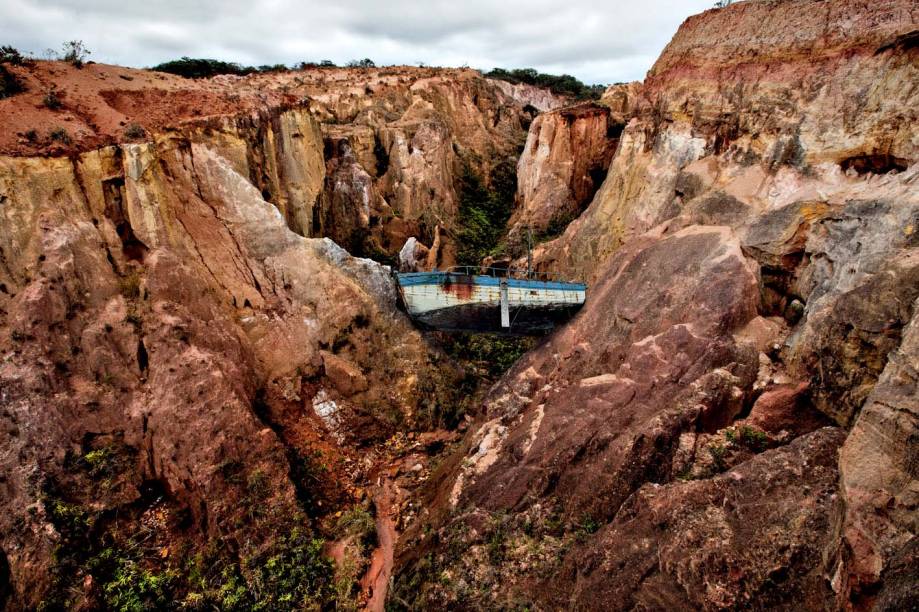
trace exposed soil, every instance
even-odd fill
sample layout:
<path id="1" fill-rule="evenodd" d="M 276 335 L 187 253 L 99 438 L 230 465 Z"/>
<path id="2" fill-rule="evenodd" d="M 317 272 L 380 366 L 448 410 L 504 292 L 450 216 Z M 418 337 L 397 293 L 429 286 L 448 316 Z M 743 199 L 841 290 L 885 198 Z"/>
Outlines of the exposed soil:
<path id="1" fill-rule="evenodd" d="M 393 516 L 395 512 L 396 486 L 389 475 L 384 475 L 374 497 L 374 502 L 376 509 L 376 526 L 379 545 L 372 555 L 370 567 L 361 581 L 362 592 L 368 597 L 366 608 L 372 612 L 382 612 L 385 608 L 385 603 L 390 579 L 392 575 L 395 543 L 398 537 Z"/>

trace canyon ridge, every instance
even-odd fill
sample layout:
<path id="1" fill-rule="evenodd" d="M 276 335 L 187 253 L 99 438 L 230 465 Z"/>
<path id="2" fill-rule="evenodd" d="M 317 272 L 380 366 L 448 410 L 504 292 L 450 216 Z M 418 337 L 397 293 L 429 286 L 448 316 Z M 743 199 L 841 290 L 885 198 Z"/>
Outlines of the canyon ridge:
<path id="1" fill-rule="evenodd" d="M 613 84 L 598 96 L 582 96 L 464 68 L 309 66 L 198 78 L 90 62 L 31 60 L 4 48 L 0 61 L 0 604 L 2 610 L 291 609 L 633 610 L 758 609 L 908 610 L 919 603 L 919 8 L 912 0 L 749 0 L 695 14 L 682 24 L 642 82 Z M 526 265 L 528 241 L 535 270 L 588 284 L 581 312 L 544 337 L 521 338 L 422 331 L 404 313 L 392 272 L 443 270 L 453 265 Z"/>

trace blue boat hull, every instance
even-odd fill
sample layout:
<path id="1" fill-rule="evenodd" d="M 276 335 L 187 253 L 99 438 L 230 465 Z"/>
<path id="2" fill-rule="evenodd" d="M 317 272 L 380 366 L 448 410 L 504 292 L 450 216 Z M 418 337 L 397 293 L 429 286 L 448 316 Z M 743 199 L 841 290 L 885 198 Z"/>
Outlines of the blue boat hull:
<path id="1" fill-rule="evenodd" d="M 583 304 L 586 288 L 583 284 L 510 278 L 504 279 L 492 276 L 431 272 L 398 275 L 400 294 L 407 312 L 420 327 L 433 330 L 510 333 L 515 334 L 543 334 L 569 319 Z M 502 318 L 502 299 L 506 309 Z"/>

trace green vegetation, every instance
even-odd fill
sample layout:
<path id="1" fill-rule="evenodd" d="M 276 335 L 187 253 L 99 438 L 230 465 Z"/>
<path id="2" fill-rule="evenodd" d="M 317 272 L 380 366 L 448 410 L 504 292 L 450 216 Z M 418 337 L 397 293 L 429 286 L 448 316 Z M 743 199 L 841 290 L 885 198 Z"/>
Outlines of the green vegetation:
<path id="1" fill-rule="evenodd" d="M 218 75 L 227 74 L 241 76 L 258 73 L 284 72 L 291 69 L 285 64 L 269 64 L 257 66 L 246 66 L 233 62 L 226 62 L 221 60 L 202 58 L 191 58 L 184 55 L 181 59 L 161 63 L 151 68 L 151 70 L 173 74 L 192 79 L 212 77 Z M 301 69 L 306 64 L 300 64 Z"/>
<path id="2" fill-rule="evenodd" d="M 725 471 L 726 467 L 725 457 L 727 452 L 725 446 L 719 444 L 717 445 L 712 445 L 708 447 L 708 451 L 712 459 L 713 466 L 717 472 Z"/>
<path id="3" fill-rule="evenodd" d="M 123 517 L 125 526 L 135 531 L 127 536 L 103 513 L 92 513 L 83 506 L 57 498 L 58 491 L 53 486 L 44 499 L 46 511 L 61 536 L 61 544 L 55 553 L 55 566 L 52 571 L 53 583 L 39 609 L 44 611 L 72 609 L 84 594 L 89 597 L 89 608 L 130 612 L 150 610 L 217 609 L 226 611 L 328 609 L 336 603 L 336 588 L 349 596 L 352 588 L 335 584 L 333 563 L 321 554 L 324 542 L 304 526 L 305 517 L 299 515 L 275 525 L 280 535 L 254 555 L 238 561 L 233 551 L 239 543 L 213 540 L 205 550 L 192 555 L 183 543 L 178 554 L 162 555 L 166 535 L 156 526 L 147 526 L 136 517 Z M 366 520 L 351 515 L 351 529 L 363 528 Z M 87 592 L 83 586 L 86 575 L 92 577 L 92 588 Z"/>
<path id="4" fill-rule="evenodd" d="M 368 58 L 357 60 L 352 60 L 347 63 L 347 67 L 356 68 L 371 68 L 376 66 L 375 62 Z"/>
<path id="5" fill-rule="evenodd" d="M 332 588 L 334 570 L 333 563 L 322 555 L 323 541 L 312 537 L 302 530 L 295 527 L 288 535 L 282 536 L 266 554 L 245 563 L 254 578 L 248 587 L 252 601 L 251 610 L 288 610 L 318 608 L 321 603 L 333 600 Z"/>
<path id="6" fill-rule="evenodd" d="M 520 83 L 528 84 L 547 88 L 555 94 L 570 96 L 578 100 L 599 99 L 605 89 L 604 85 L 587 85 L 571 75 L 553 75 L 542 73 L 530 68 L 508 70 L 500 68 L 496 68 L 484 75 L 487 77 L 502 80 L 515 84 Z"/>
<path id="7" fill-rule="evenodd" d="M 119 291 L 126 300 L 133 300 L 139 298 L 141 294 L 142 284 L 140 276 L 136 270 L 132 270 L 128 273 L 119 279 Z"/>
<path id="8" fill-rule="evenodd" d="M 77 504 L 70 503 L 60 499 L 50 498 L 45 499 L 46 510 L 52 522 L 61 533 L 69 536 L 81 533 L 86 531 L 93 525 L 94 519 L 89 512 Z"/>
<path id="9" fill-rule="evenodd" d="M 456 360 L 467 363 L 479 370 L 488 378 L 496 379 L 509 369 L 523 354 L 534 347 L 537 341 L 535 338 L 525 337 L 501 336 L 488 334 L 444 334 L 442 344 L 445 351 Z"/>
<path id="10" fill-rule="evenodd" d="M 585 514 L 575 530 L 575 536 L 578 541 L 583 542 L 591 535 L 597 532 L 600 528 L 600 523 L 590 515 Z"/>
<path id="11" fill-rule="evenodd" d="M 77 68 L 82 68 L 87 58 L 91 53 L 86 47 L 82 40 L 73 40 L 64 43 L 63 46 L 62 60 L 70 63 Z"/>
<path id="12" fill-rule="evenodd" d="M 460 228 L 458 232 L 458 263 L 462 265 L 479 265 L 482 259 L 490 255 L 496 255 L 499 251 L 499 242 L 512 210 L 516 188 L 516 167 L 515 160 L 507 159 L 501 162 L 492 170 L 490 185 L 486 185 L 468 161 L 464 161 L 460 175 L 457 180 L 456 191 L 460 200 L 458 220 Z"/>
<path id="13" fill-rule="evenodd" d="M 759 452 L 765 449 L 768 442 L 768 436 L 763 432 L 746 425 L 743 425 L 740 430 L 740 442 L 755 452 Z"/>
<path id="14" fill-rule="evenodd" d="M 222 74 L 245 75 L 256 71 L 254 67 L 244 67 L 239 64 L 212 59 L 194 58 L 184 56 L 180 59 L 162 63 L 153 67 L 152 70 L 174 74 L 187 78 L 206 78 Z"/>
<path id="15" fill-rule="evenodd" d="M 336 523 L 335 530 L 339 537 L 354 536 L 365 547 L 372 547 L 376 545 L 376 525 L 374 517 L 368 509 L 361 505 L 355 505 L 340 516 Z"/>
<path id="16" fill-rule="evenodd" d="M 15 48 L 6 44 L 5 46 L 0 46 L 0 64 L 5 63 L 16 65 L 24 65 L 29 61 Z"/>
<path id="17" fill-rule="evenodd" d="M 62 108 L 62 101 L 56 90 L 53 88 L 47 92 L 43 98 L 42 102 L 45 107 L 51 110 L 56 110 Z"/>
<path id="18" fill-rule="evenodd" d="M 766 448 L 768 444 L 768 437 L 765 432 L 756 429 L 747 425 L 742 425 L 738 430 L 734 428 L 726 430 L 724 435 L 727 442 L 732 445 L 740 445 L 745 447 L 754 452 L 760 452 Z"/>
<path id="19" fill-rule="evenodd" d="M 86 467 L 90 477 L 94 479 L 105 478 L 110 478 L 121 469 L 121 460 L 118 449 L 114 446 L 107 446 L 102 448 L 89 451 L 82 458 L 82 462 Z"/>
<path id="20" fill-rule="evenodd" d="M 0 99 L 7 98 L 22 92 L 26 89 L 18 78 L 3 65 L 0 62 Z"/>
<path id="21" fill-rule="evenodd" d="M 302 70 L 306 69 L 321 68 L 332 68 L 337 67 L 333 61 L 325 59 L 319 62 L 309 61 L 300 62 L 297 67 Z"/>
<path id="22" fill-rule="evenodd" d="M 72 142 L 69 134 L 66 129 L 60 127 L 52 130 L 49 134 L 49 136 L 52 141 L 59 142 L 63 144 L 69 144 Z"/>
<path id="23" fill-rule="evenodd" d="M 280 72 L 285 72 L 290 70 L 285 64 L 274 64 L 272 65 L 262 65 L 258 66 L 256 70 L 263 73 Z"/>
<path id="24" fill-rule="evenodd" d="M 179 576 L 178 572 L 172 568 L 160 571 L 144 567 L 140 559 L 129 552 L 110 546 L 91 559 L 88 564 L 94 575 L 105 576 L 104 581 L 101 586 L 102 597 L 107 609 L 123 612 L 168 609 L 175 598 L 174 588 Z"/>
<path id="25" fill-rule="evenodd" d="M 18 50 L 11 46 L 0 46 L 0 99 L 7 98 L 25 91 L 25 87 L 19 78 L 5 66 L 2 64 L 19 65 L 23 65 L 28 61 L 22 56 Z"/>

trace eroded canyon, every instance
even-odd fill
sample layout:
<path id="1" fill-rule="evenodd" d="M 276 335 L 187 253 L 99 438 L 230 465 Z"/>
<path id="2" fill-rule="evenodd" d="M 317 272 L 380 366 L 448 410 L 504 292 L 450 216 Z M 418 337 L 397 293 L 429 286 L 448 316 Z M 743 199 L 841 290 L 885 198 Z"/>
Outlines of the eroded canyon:
<path id="1" fill-rule="evenodd" d="M 538 88 L 488 79 L 472 69 L 320 68 L 193 80 L 145 70 L 44 61 L 4 65 L 22 89 L 0 101 L 0 584 L 6 609 L 351 609 L 908 609 L 918 599 L 919 409 L 919 10 L 910 0 L 750 0 L 688 18 L 642 83 L 614 84 L 598 101 L 579 103 Z M 390 272 L 521 258 L 527 233 L 536 240 L 536 267 L 590 283 L 587 304 L 571 322 L 531 343 L 420 333 L 400 309 Z"/>

